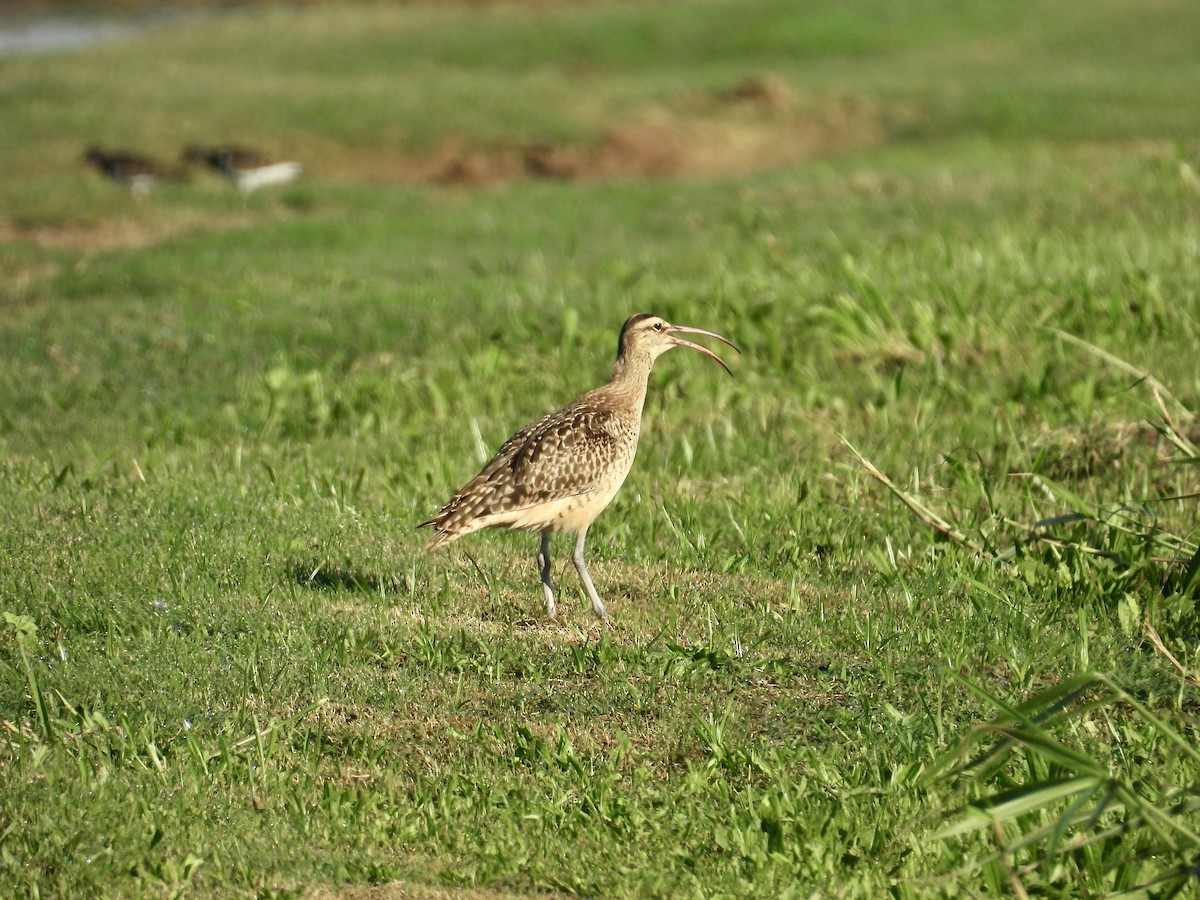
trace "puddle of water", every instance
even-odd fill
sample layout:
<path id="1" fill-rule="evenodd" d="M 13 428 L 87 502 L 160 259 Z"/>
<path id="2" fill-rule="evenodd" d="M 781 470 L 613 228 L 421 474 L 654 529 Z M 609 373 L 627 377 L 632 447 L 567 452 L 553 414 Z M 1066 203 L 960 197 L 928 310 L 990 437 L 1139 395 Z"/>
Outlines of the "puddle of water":
<path id="1" fill-rule="evenodd" d="M 0 13 L 0 57 L 70 50 L 94 43 L 117 38 L 138 31 L 180 20 L 185 14 L 182 10 L 166 10 L 126 16 L 40 14 L 29 11 L 13 14 Z"/>
<path id="2" fill-rule="evenodd" d="M 72 49 L 91 43 L 115 38 L 132 31 L 132 26 L 112 21 L 94 21 L 47 17 L 25 23 L 0 22 L 0 56 L 46 52 L 56 50 Z"/>

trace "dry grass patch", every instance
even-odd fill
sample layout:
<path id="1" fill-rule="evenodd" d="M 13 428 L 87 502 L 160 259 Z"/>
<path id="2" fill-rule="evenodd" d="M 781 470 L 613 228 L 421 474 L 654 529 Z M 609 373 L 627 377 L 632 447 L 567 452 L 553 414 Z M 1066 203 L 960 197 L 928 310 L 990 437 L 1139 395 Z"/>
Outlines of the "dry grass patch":
<path id="1" fill-rule="evenodd" d="M 781 79 L 748 77 L 730 89 L 687 96 L 670 106 L 652 106 L 610 124 L 591 145 L 532 140 L 484 147 L 467 135 L 447 135 L 431 151 L 405 152 L 383 145 L 363 149 L 331 145 L 312 151 L 321 164 L 310 167 L 314 177 L 340 181 L 375 181 L 476 186 L 527 178 L 564 180 L 637 179 L 729 176 L 878 147 L 886 143 L 897 124 L 911 118 L 911 112 L 884 109 L 864 98 L 848 95 L 804 97 Z"/>
<path id="2" fill-rule="evenodd" d="M 182 236 L 217 231 L 233 231 L 253 227 L 265 221 L 263 210 L 232 210 L 215 213 L 172 204 L 163 215 L 150 214 L 135 218 L 120 213 L 91 222 L 42 222 L 27 225 L 0 220 L 0 242 L 24 243 L 51 250 L 64 250 L 83 253 L 145 248 Z M 279 218 L 286 214 L 284 207 L 276 205 L 265 214 L 266 218 Z M 122 206 L 128 201 L 122 196 Z"/>
<path id="3" fill-rule="evenodd" d="M 1152 424 L 1146 421 L 1094 421 L 1046 429 L 1034 438 L 1031 448 L 1038 461 L 1037 471 L 1054 479 L 1079 479 L 1118 472 L 1130 462 L 1131 455 L 1152 454 L 1157 465 L 1168 465 L 1173 457 L 1173 447 Z M 1194 433 L 1186 436 L 1192 439 L 1200 438 L 1200 425 L 1193 428 Z"/>
<path id="4" fill-rule="evenodd" d="M 306 900 L 512 900 L 530 895 L 526 893 L 514 893 L 502 890 L 444 887 L 397 881 L 379 885 L 315 885 L 304 888 L 302 895 Z M 566 896 L 538 890 L 538 897 Z"/>
<path id="5" fill-rule="evenodd" d="M 492 151 L 472 150 L 448 143 L 431 158 L 396 167 L 396 174 L 408 172 L 448 184 L 479 184 L 522 177 L 574 180 L 728 176 L 810 160 L 818 157 L 867 149 L 885 144 L 889 131 L 884 115 L 872 104 L 855 98 L 833 98 L 815 106 L 796 106 L 784 88 L 768 87 L 752 81 L 753 88 L 734 90 L 732 102 L 722 107 L 684 111 L 655 108 L 607 129 L 595 146 L 584 147 L 542 142 Z"/>

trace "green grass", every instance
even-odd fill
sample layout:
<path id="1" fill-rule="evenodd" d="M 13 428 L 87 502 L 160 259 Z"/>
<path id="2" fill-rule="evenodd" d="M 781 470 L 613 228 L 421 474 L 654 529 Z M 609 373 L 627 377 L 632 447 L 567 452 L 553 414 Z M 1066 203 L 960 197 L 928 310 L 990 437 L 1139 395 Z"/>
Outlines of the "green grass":
<path id="1" fill-rule="evenodd" d="M 309 896 L 534 894 L 833 896 L 1089 895 L 1194 884 L 1198 859 L 1197 425 L 1200 329 L 1200 135 L 1185 111 L 1200 85 L 1194 17 L 1185 3 L 1014 4 L 705 3 L 482 11 L 376 6 L 246 10 L 62 56 L 0 59 L 0 293 L 0 888 L 12 896 Z M 483 534 L 430 554 L 415 529 L 515 428 L 606 378 L 621 321 L 638 310 L 722 332 L 741 344 L 733 380 L 696 354 L 669 354 L 654 371 L 638 461 L 620 496 L 590 532 L 590 567 L 617 627 L 593 622 L 559 539 L 560 618 L 541 615 L 533 535 Z M 757 128 L 853 99 L 884 126 L 869 144 L 717 178 L 504 181 L 466 190 L 382 177 L 389 161 L 455 142 L 495 150 L 546 138 L 591 147 L 612 126 L 664 111 L 673 120 L 741 120 L 718 99 L 750 74 L 786 83 L 796 105 L 747 114 Z M 186 140 L 210 137 L 295 150 L 307 167 L 301 184 L 247 200 L 203 178 L 137 200 L 79 168 L 81 146 L 98 139 L 170 155 Z"/>

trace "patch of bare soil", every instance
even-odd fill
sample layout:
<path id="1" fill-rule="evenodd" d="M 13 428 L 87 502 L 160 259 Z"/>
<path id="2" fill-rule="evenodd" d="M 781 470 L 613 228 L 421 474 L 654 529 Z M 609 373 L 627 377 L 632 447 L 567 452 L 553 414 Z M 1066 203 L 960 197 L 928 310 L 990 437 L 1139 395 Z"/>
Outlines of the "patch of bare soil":
<path id="1" fill-rule="evenodd" d="M 653 108 L 608 128 L 591 146 L 538 142 L 484 148 L 465 137 L 450 138 L 429 152 L 398 154 L 385 149 L 364 149 L 338 145 L 322 147 L 310 167 L 306 161 L 306 178 L 315 181 L 378 181 L 474 187 L 523 179 L 558 180 L 696 178 L 737 175 L 875 147 L 887 141 L 896 125 L 912 115 L 903 111 L 883 110 L 866 100 L 850 96 L 806 97 L 780 78 L 749 76 L 725 89 L 685 96 L 672 108 Z M 92 222 L 23 225 L 0 219 L 0 241 L 22 241 L 53 249 L 92 252 L 141 247 L 189 233 L 243 227 L 262 220 L 262 209 L 212 214 L 173 205 L 165 216 L 156 196 L 147 200 L 156 204 L 152 214 L 141 215 L 127 207 L 110 218 Z M 20 277 L 35 280 L 43 273 L 28 271 Z"/>
<path id="2" fill-rule="evenodd" d="M 45 224 L 20 226 L 0 221 L 0 242 L 19 241 L 53 249 L 86 250 L 101 251 L 125 247 L 139 247 L 162 239 L 161 226 L 150 227 L 126 220 L 107 220 L 92 224 L 66 223 L 53 225 Z"/>
<path id="3" fill-rule="evenodd" d="M 695 99 L 686 110 L 655 109 L 608 129 L 594 146 L 577 146 L 544 142 L 485 150 L 462 140 L 449 141 L 427 155 L 394 158 L 378 168 L 382 179 L 474 186 L 523 178 L 564 180 L 672 178 L 734 175 L 878 146 L 888 139 L 890 128 L 887 118 L 875 105 L 855 97 L 802 98 L 782 79 L 748 77 L 730 89 Z"/>
<path id="4" fill-rule="evenodd" d="M 180 235 L 213 230 L 213 216 L 197 213 L 177 216 L 168 221 L 141 221 L 130 218 L 114 218 L 88 222 L 67 222 L 52 224 L 19 225 L 0 219 L 0 242 L 24 242 L 46 248 L 86 252 L 99 252 L 148 246 Z M 234 229 L 251 225 L 256 219 L 248 214 L 237 213 L 222 217 L 218 227 Z"/>

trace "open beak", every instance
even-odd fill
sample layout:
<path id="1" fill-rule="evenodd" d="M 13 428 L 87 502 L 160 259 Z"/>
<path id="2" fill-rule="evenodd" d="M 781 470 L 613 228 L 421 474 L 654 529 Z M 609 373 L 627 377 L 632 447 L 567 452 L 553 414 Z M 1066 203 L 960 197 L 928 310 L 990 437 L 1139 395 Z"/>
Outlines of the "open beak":
<path id="1" fill-rule="evenodd" d="M 668 333 L 675 333 L 681 332 L 702 335 L 715 338 L 729 346 L 740 354 L 740 349 L 728 339 L 714 332 L 698 328 L 679 325 L 668 325 Z M 726 363 L 716 354 L 705 347 L 682 338 L 671 337 L 672 345 L 687 347 L 698 351 L 712 358 L 718 363 L 732 376 L 732 372 Z"/>

